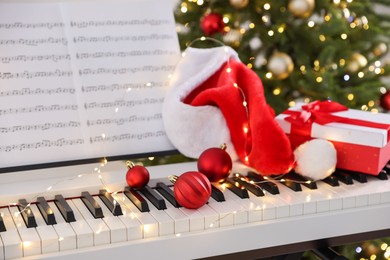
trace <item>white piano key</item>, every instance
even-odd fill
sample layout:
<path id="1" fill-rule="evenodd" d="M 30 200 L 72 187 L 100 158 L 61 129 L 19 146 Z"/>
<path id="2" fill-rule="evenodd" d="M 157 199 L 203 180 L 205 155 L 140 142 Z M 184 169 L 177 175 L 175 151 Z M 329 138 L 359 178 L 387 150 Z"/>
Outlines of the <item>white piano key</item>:
<path id="1" fill-rule="evenodd" d="M 71 206 L 75 212 L 76 208 L 78 208 L 77 209 L 93 231 L 94 237 L 94 246 L 108 244 L 110 243 L 110 231 L 106 224 L 104 223 L 102 219 L 95 219 L 89 211 L 81 200 L 82 199 L 72 199 L 71 202 L 73 203 L 74 207 Z"/>
<path id="2" fill-rule="evenodd" d="M 62 251 L 70 250 L 78 248 L 77 247 L 77 239 L 76 234 L 69 223 L 66 222 L 57 207 L 54 202 L 50 202 L 48 203 L 54 214 L 57 222 L 57 224 L 53 225 L 54 230 L 55 230 L 58 235 L 59 239 L 59 250 Z"/>
<path id="3" fill-rule="evenodd" d="M 349 200 L 353 201 L 350 203 L 355 203 L 350 207 L 361 207 L 368 206 L 369 202 L 369 197 L 367 193 L 363 193 L 360 191 L 363 191 L 367 189 L 366 184 L 368 183 L 360 183 L 356 181 L 353 182 L 355 183 L 351 185 L 347 185 L 342 183 L 340 184 L 343 189 L 345 189 L 348 194 L 348 197 L 354 197 Z"/>
<path id="4" fill-rule="evenodd" d="M 110 230 L 110 235 L 111 243 L 121 242 L 127 240 L 127 230 L 125 225 L 120 221 L 118 217 L 113 215 L 112 213 L 98 196 L 95 196 L 94 198 L 101 208 L 104 216 L 102 219 Z"/>
<path id="5" fill-rule="evenodd" d="M 235 225 L 234 224 L 234 217 L 233 212 L 237 209 L 231 208 L 231 206 L 226 201 L 224 202 L 218 202 L 216 201 L 212 198 L 210 198 L 208 203 L 207 205 L 216 211 L 219 215 L 219 223 L 220 227 L 231 226 Z"/>
<path id="6" fill-rule="evenodd" d="M 206 205 L 203 206 L 195 210 L 198 211 L 204 218 L 204 228 L 207 229 L 211 229 L 218 228 L 220 225 L 220 217 L 218 213 L 219 212 L 217 212 L 206 204 Z"/>
<path id="7" fill-rule="evenodd" d="M 23 256 L 32 256 L 41 254 L 41 242 L 38 234 L 35 228 L 27 228 L 21 215 L 17 207 L 9 207 L 10 212 L 15 224 L 17 228 L 22 241 L 23 249 Z"/>
<path id="8" fill-rule="evenodd" d="M 326 197 L 329 199 L 329 211 L 334 211 L 343 209 L 342 208 L 342 199 L 337 193 L 333 187 L 326 183 L 321 181 L 318 181 L 316 182 L 318 190 Z"/>
<path id="9" fill-rule="evenodd" d="M 92 247 L 94 244 L 94 232 L 90 227 L 76 207 L 71 201 L 72 200 L 68 200 L 68 205 L 72 208 L 74 215 L 76 221 L 72 222 L 69 223 L 72 228 L 76 234 L 77 242 L 77 248 L 83 248 Z"/>
<path id="10" fill-rule="evenodd" d="M 4 255 L 5 259 L 20 258 L 23 256 L 23 252 L 22 241 L 20 237 L 16 227 L 13 221 L 10 211 L 6 208 L 1 208 L 0 210 L 0 214 L 2 215 L 4 223 L 6 228 L 6 232 L 1 232 L 0 235 L 1 239 L 2 237 L 4 251 Z"/>
<path id="11" fill-rule="evenodd" d="M 359 187 L 359 193 L 363 194 L 367 194 L 368 192 L 368 204 L 370 205 L 381 204 L 385 204 L 390 203 L 390 179 L 386 180 L 380 180 L 377 178 L 373 176 L 367 176 L 367 178 L 368 182 L 363 184 L 362 183 L 362 187 Z"/>
<path id="12" fill-rule="evenodd" d="M 357 207 L 356 206 L 356 194 L 351 193 L 346 187 L 347 185 L 341 182 L 339 182 L 339 186 L 336 187 L 332 187 L 335 189 L 333 189 L 342 199 L 342 205 L 343 209 L 348 209 Z"/>
<path id="13" fill-rule="evenodd" d="M 226 200 L 234 202 L 236 205 L 236 210 L 235 217 L 239 217 L 239 212 L 244 212 L 246 213 L 242 215 L 240 224 L 242 224 L 250 222 L 257 222 L 262 220 L 262 211 L 261 206 L 257 204 L 253 201 L 248 198 L 249 199 L 243 199 L 234 194 L 233 192 L 226 188 L 223 192 L 224 195 Z M 238 221 L 235 220 L 235 224 L 238 224 Z"/>
<path id="14" fill-rule="evenodd" d="M 287 187 L 281 184 L 279 185 L 278 185 L 281 196 L 282 194 L 282 198 L 288 197 L 290 201 L 291 204 L 303 205 L 303 212 L 301 212 L 305 215 L 308 214 L 312 214 L 316 213 L 317 208 L 316 201 L 311 200 L 311 197 L 307 194 L 305 192 L 299 191 L 298 192 L 294 191 Z"/>
<path id="15" fill-rule="evenodd" d="M 157 237 L 159 233 L 159 227 L 158 222 L 148 213 L 150 212 L 140 212 L 138 208 L 125 196 L 121 196 L 121 199 L 119 199 L 120 203 L 123 203 L 124 207 L 125 207 L 132 211 L 132 213 L 141 223 L 143 227 L 143 237 L 146 238 Z"/>
<path id="16" fill-rule="evenodd" d="M 113 195 L 116 201 L 120 204 L 122 211 L 123 215 L 118 216 L 119 220 L 126 226 L 127 234 L 127 240 L 131 240 L 142 239 L 143 235 L 143 226 L 142 224 L 131 210 L 125 206 L 123 202 L 121 200 L 120 196 L 125 195 L 121 194 L 123 195 Z"/>
<path id="17" fill-rule="evenodd" d="M 35 228 L 41 240 L 41 246 L 42 254 L 50 253 L 59 251 L 59 238 L 52 225 L 47 225 L 42 216 L 39 210 L 36 205 L 31 205 L 31 209 L 35 217 L 36 223 L 37 223 L 37 227 Z"/>
<path id="18" fill-rule="evenodd" d="M 204 230 L 205 228 L 205 218 L 198 210 L 194 209 L 188 209 L 183 207 L 177 208 L 176 208 L 167 201 L 166 200 L 167 209 L 173 208 L 179 210 L 185 214 L 188 217 L 189 221 L 189 230 L 190 232 Z"/>
<path id="19" fill-rule="evenodd" d="M 168 208 L 162 211 L 169 216 L 173 221 L 174 225 L 174 233 L 177 234 L 185 233 L 190 231 L 190 222 L 189 217 L 180 210 L 170 205 L 169 204 L 168 206 L 169 202 L 166 202 L 167 207 Z M 152 204 L 153 212 L 158 209 L 156 209 Z M 151 204 L 150 202 L 149 205 Z"/>
<path id="20" fill-rule="evenodd" d="M 173 218 L 170 217 L 167 213 L 162 210 L 158 210 L 153 204 L 149 202 L 149 214 L 158 222 L 159 236 L 172 235 L 175 233 L 175 228 L 176 224 Z"/>
<path id="21" fill-rule="evenodd" d="M 0 237 L 0 260 L 1 260 L 5 259 L 4 250 L 4 246 L 3 241 L 1 235 Z"/>

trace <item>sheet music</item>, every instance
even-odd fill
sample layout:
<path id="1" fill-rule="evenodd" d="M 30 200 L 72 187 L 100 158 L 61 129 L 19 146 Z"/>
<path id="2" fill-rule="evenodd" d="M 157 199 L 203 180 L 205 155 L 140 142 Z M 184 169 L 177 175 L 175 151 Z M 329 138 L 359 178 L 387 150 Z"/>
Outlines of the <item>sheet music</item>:
<path id="1" fill-rule="evenodd" d="M 0 168 L 41 163 L 170 150 L 174 149 L 166 137 L 161 116 L 161 107 L 168 84 L 168 75 L 172 73 L 180 55 L 174 20 L 170 2 L 159 0 L 130 0 L 126 1 L 71 2 L 61 3 L 0 3 Z"/>

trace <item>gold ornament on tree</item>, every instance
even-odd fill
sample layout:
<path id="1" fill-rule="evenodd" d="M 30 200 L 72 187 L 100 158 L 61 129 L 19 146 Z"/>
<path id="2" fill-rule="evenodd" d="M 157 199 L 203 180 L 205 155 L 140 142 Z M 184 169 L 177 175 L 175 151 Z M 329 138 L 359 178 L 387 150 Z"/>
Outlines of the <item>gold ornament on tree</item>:
<path id="1" fill-rule="evenodd" d="M 242 36 L 242 35 L 239 30 L 235 29 L 231 29 L 230 31 L 226 33 L 223 37 L 223 41 L 227 44 L 233 47 L 239 47 Z"/>
<path id="2" fill-rule="evenodd" d="M 348 61 L 347 69 L 350 73 L 354 73 L 363 68 L 367 65 L 367 61 L 366 57 L 359 53 L 353 53 L 349 62 Z"/>
<path id="3" fill-rule="evenodd" d="M 305 18 L 309 17 L 312 13 L 315 7 L 315 0 L 290 0 L 288 4 L 288 9 L 293 15 L 298 17 Z"/>
<path id="4" fill-rule="evenodd" d="M 243 8 L 247 6 L 249 2 L 249 0 L 230 0 L 230 4 L 235 8 L 239 9 Z"/>
<path id="5" fill-rule="evenodd" d="M 286 78 L 290 75 L 294 68 L 294 64 L 291 58 L 288 54 L 281 52 L 275 52 L 269 59 L 267 65 L 268 70 L 271 72 L 276 79 L 282 80 Z"/>

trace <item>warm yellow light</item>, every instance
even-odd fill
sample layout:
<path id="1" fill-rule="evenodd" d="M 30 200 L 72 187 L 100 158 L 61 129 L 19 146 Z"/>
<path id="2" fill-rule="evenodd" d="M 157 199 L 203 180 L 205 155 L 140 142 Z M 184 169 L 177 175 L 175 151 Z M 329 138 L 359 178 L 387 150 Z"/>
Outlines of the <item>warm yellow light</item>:
<path id="1" fill-rule="evenodd" d="M 148 157 L 148 160 L 153 161 L 155 158 L 156 157 Z"/>
<path id="2" fill-rule="evenodd" d="M 320 65 L 320 64 L 319 60 L 315 60 L 313 64 L 314 64 L 315 67 L 319 67 Z"/>
<path id="3" fill-rule="evenodd" d="M 350 101 L 352 101 L 354 98 L 354 94 L 351 93 L 347 95 L 347 99 Z"/>
<path id="4" fill-rule="evenodd" d="M 289 107 L 291 107 L 295 106 L 296 102 L 295 104 L 295 101 L 291 101 L 288 103 Z"/>
<path id="5" fill-rule="evenodd" d="M 304 101 L 305 103 L 309 103 L 311 101 L 310 98 L 305 98 Z"/>
<path id="6" fill-rule="evenodd" d="M 373 107 L 375 104 L 376 103 L 372 100 L 371 99 L 368 103 L 369 108 L 370 107 Z"/>
<path id="7" fill-rule="evenodd" d="M 319 37 L 319 39 L 322 43 L 323 42 L 327 39 L 326 38 L 325 36 L 321 34 Z"/>
<path id="8" fill-rule="evenodd" d="M 284 31 L 284 26 L 280 26 L 278 29 L 279 34 L 280 33 L 283 33 Z"/>
<path id="9" fill-rule="evenodd" d="M 267 15 L 263 15 L 265 16 L 261 16 L 263 17 L 261 18 L 264 23 L 267 23 L 269 21 L 269 17 Z"/>
<path id="10" fill-rule="evenodd" d="M 249 26 L 250 30 L 251 29 L 255 28 L 255 24 L 254 23 L 250 23 Z"/>
<path id="11" fill-rule="evenodd" d="M 329 15 L 325 15 L 324 20 L 327 22 L 329 22 L 331 18 L 331 16 Z"/>
<path id="12" fill-rule="evenodd" d="M 182 3 L 181 5 L 181 9 L 180 9 L 182 13 L 186 13 L 188 11 L 187 4 L 186 3 Z"/>
<path id="13" fill-rule="evenodd" d="M 371 71 L 371 72 L 375 70 L 375 68 L 372 64 L 370 67 L 369 65 L 369 69 L 368 67 L 369 71 Z"/>
<path id="14" fill-rule="evenodd" d="M 264 7 L 265 10 L 269 10 L 271 7 L 272 6 L 268 3 L 265 3 L 263 7 Z"/>
<path id="15" fill-rule="evenodd" d="M 340 66 L 344 66 L 346 61 L 344 60 L 346 59 L 340 59 L 339 62 Z"/>
<path id="16" fill-rule="evenodd" d="M 265 76 L 266 76 L 267 79 L 271 79 L 272 77 L 272 73 L 271 72 L 267 72 Z"/>
<path id="17" fill-rule="evenodd" d="M 357 23 L 352 22 L 351 24 L 350 22 L 350 28 L 354 29 L 354 27 L 355 29 L 357 25 L 355 24 Z"/>
<path id="18" fill-rule="evenodd" d="M 276 88 L 273 90 L 273 94 L 275 95 L 279 95 L 281 93 L 281 89 L 280 88 Z"/>
<path id="19" fill-rule="evenodd" d="M 334 4 L 338 5 L 339 3 L 340 5 L 340 0 L 333 0 Z"/>
<path id="20" fill-rule="evenodd" d="M 348 36 L 347 35 L 347 34 L 344 33 L 340 35 L 341 39 L 345 40 L 345 38 L 346 40 Z"/>
<path id="21" fill-rule="evenodd" d="M 207 37 L 204 36 L 200 37 L 201 42 L 202 41 L 205 41 L 207 39 L 205 38 Z"/>
<path id="22" fill-rule="evenodd" d="M 306 67 L 303 65 L 301 65 L 300 68 L 301 72 L 302 72 L 306 71 Z"/>
<path id="23" fill-rule="evenodd" d="M 381 65 L 381 61 L 377 60 L 377 62 L 376 60 L 374 64 L 376 67 L 380 67 Z"/>
<path id="24" fill-rule="evenodd" d="M 381 72 L 381 68 L 375 68 L 375 72 L 376 74 L 380 74 Z"/>
<path id="25" fill-rule="evenodd" d="M 317 84 L 318 83 L 321 83 L 323 80 L 324 79 L 320 76 L 319 75 L 316 79 Z"/>
<path id="26" fill-rule="evenodd" d="M 226 16 L 224 18 L 223 16 L 223 21 L 226 25 L 229 21 L 229 18 Z"/>
<path id="27" fill-rule="evenodd" d="M 370 260 L 374 260 L 378 257 L 374 254 L 373 254 L 370 256 Z"/>
<path id="28" fill-rule="evenodd" d="M 384 250 L 383 251 L 387 249 L 388 245 L 387 243 L 382 243 L 380 247 L 382 249 L 380 250 Z"/>
<path id="29" fill-rule="evenodd" d="M 238 88 L 238 84 L 236 83 L 234 83 L 233 86 L 237 88 Z"/>
<path id="30" fill-rule="evenodd" d="M 368 106 L 366 105 L 362 105 L 361 108 L 361 110 L 366 111 L 368 110 Z"/>
<path id="31" fill-rule="evenodd" d="M 253 66 L 252 63 L 248 63 L 247 66 L 250 70 Z"/>
<path id="32" fill-rule="evenodd" d="M 364 24 L 363 27 L 363 29 L 368 30 L 369 29 L 369 25 L 368 24 Z"/>
<path id="33" fill-rule="evenodd" d="M 243 34 L 247 31 L 243 28 L 242 28 L 238 31 L 242 34 Z"/>
<path id="34" fill-rule="evenodd" d="M 274 35 L 274 31 L 273 30 L 269 30 L 268 33 L 269 36 L 273 36 Z"/>
<path id="35" fill-rule="evenodd" d="M 231 72 L 231 68 L 230 67 L 226 69 L 226 72 L 229 73 Z"/>
<path id="36" fill-rule="evenodd" d="M 202 5 L 204 4 L 204 1 L 202 0 L 197 0 L 197 5 L 201 6 Z"/>
<path id="37" fill-rule="evenodd" d="M 359 72 L 358 75 L 359 78 L 363 78 L 364 76 L 364 72 Z"/>
<path id="38" fill-rule="evenodd" d="M 245 162 L 248 162 L 249 160 L 248 156 L 245 156 Z"/>
<path id="39" fill-rule="evenodd" d="M 243 101 L 243 106 L 246 107 L 247 106 L 247 102 L 245 101 Z"/>
<path id="40" fill-rule="evenodd" d="M 313 21 L 309 21 L 308 24 L 309 27 L 311 28 L 315 26 L 315 22 Z"/>

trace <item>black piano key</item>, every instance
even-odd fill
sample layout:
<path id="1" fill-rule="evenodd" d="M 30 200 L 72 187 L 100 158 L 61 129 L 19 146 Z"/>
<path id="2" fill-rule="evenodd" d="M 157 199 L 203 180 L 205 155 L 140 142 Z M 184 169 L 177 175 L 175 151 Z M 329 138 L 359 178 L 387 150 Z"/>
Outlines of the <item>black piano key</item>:
<path id="1" fill-rule="evenodd" d="M 367 175 L 365 175 L 365 174 L 353 171 L 339 170 L 340 171 L 351 176 L 353 179 L 361 183 L 366 183 L 367 181 Z"/>
<path id="2" fill-rule="evenodd" d="M 173 191 L 166 185 L 166 184 L 162 182 L 158 182 L 156 186 L 157 191 L 175 207 L 178 208 L 182 206 L 176 201 Z"/>
<path id="3" fill-rule="evenodd" d="M 65 221 L 69 223 L 70 222 L 74 222 L 76 221 L 73 210 L 71 208 L 62 195 L 55 195 L 55 200 L 54 202 L 61 213 Z"/>
<path id="4" fill-rule="evenodd" d="M 381 180 L 386 180 L 388 179 L 387 172 L 385 170 L 381 170 L 377 176 L 376 177 Z"/>
<path id="5" fill-rule="evenodd" d="M 225 197 L 222 191 L 216 187 L 212 184 L 211 187 L 212 188 L 211 197 L 218 202 L 222 202 L 225 201 Z"/>
<path id="6" fill-rule="evenodd" d="M 302 185 L 303 185 L 310 189 L 317 189 L 317 185 L 316 185 L 315 181 L 313 181 L 298 174 L 293 171 L 292 171 L 288 173 L 284 176 L 287 179 L 298 182 L 299 183 Z"/>
<path id="7" fill-rule="evenodd" d="M 54 214 L 52 210 L 48 204 L 44 197 L 38 197 L 37 200 L 38 203 L 37 206 L 41 214 L 47 225 L 52 225 L 57 224 Z"/>
<path id="8" fill-rule="evenodd" d="M 233 192 L 234 193 L 241 198 L 246 199 L 244 198 L 249 198 L 249 196 L 248 192 L 245 188 L 244 186 L 243 186 L 239 183 L 230 178 L 227 178 L 225 182 L 227 188 Z"/>
<path id="9" fill-rule="evenodd" d="M 162 210 L 167 209 L 165 202 L 165 201 L 157 192 L 147 185 L 139 191 L 155 206 L 158 210 Z"/>
<path id="10" fill-rule="evenodd" d="M 243 186 L 249 191 L 254 194 L 254 195 L 259 197 L 260 196 L 264 196 L 264 193 L 260 186 L 254 183 L 252 183 L 248 180 L 244 178 L 246 177 L 240 176 L 235 176 L 234 175 L 233 180 L 237 182 Z"/>
<path id="11" fill-rule="evenodd" d="M 104 216 L 102 210 L 100 206 L 95 200 L 89 192 L 86 191 L 81 193 L 81 199 L 85 205 L 91 213 L 92 214 L 94 218 L 103 218 Z"/>
<path id="12" fill-rule="evenodd" d="M 5 224 L 3 220 L 3 218 L 0 214 L 0 232 L 5 232 L 6 230 Z"/>
<path id="13" fill-rule="evenodd" d="M 278 181 L 285 186 L 296 192 L 301 192 L 302 190 L 301 184 L 296 181 L 286 178 L 285 179 L 285 175 L 280 175 L 282 176 L 278 176 L 271 178 L 275 181 Z"/>
<path id="14" fill-rule="evenodd" d="M 258 185 L 269 193 L 274 195 L 279 194 L 279 189 L 276 184 L 260 175 L 254 172 L 248 172 L 248 176 L 247 177 L 252 180 Z"/>
<path id="15" fill-rule="evenodd" d="M 36 221 L 34 215 L 32 211 L 28 205 L 27 201 L 24 199 L 19 199 L 18 209 L 20 211 L 27 228 L 37 227 Z"/>
<path id="16" fill-rule="evenodd" d="M 334 176 L 340 181 L 348 185 L 352 185 L 353 184 L 353 180 L 351 176 L 351 175 L 348 174 L 341 170 L 337 169 L 333 174 L 333 176 Z"/>
<path id="17" fill-rule="evenodd" d="M 337 177 L 336 177 L 332 175 L 330 176 L 329 176 L 322 180 L 324 182 L 328 184 L 333 187 L 336 187 L 340 185 Z"/>
<path id="18" fill-rule="evenodd" d="M 103 189 L 101 190 L 99 190 L 99 197 L 107 207 L 114 216 L 118 216 L 123 215 L 123 213 L 119 203 L 116 202 L 109 192 Z"/>
<path id="19" fill-rule="evenodd" d="M 149 212 L 149 207 L 146 200 L 135 190 L 130 188 L 131 187 L 125 187 L 125 189 L 124 193 L 141 212 Z"/>

